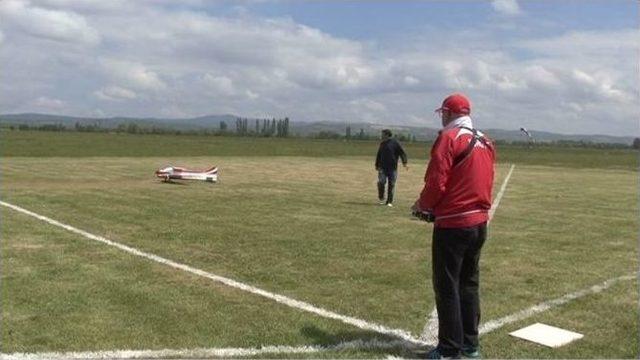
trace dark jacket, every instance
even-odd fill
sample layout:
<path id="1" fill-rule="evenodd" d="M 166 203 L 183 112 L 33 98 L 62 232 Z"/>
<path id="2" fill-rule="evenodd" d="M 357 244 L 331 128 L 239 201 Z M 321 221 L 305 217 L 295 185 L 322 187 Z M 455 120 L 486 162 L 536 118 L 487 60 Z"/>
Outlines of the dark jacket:
<path id="1" fill-rule="evenodd" d="M 397 140 L 390 138 L 389 139 L 383 140 L 380 144 L 378 152 L 376 157 L 376 161 L 375 165 L 376 169 L 381 169 L 386 172 L 394 171 L 397 170 L 397 164 L 399 156 L 402 160 L 402 162 L 405 166 L 407 163 L 407 157 L 403 149 Z"/>

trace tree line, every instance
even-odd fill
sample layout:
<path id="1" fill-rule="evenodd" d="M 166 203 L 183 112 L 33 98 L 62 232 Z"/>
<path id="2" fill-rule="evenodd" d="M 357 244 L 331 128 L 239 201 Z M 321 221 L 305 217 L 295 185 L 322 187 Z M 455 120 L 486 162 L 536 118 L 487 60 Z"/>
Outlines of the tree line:
<path id="1" fill-rule="evenodd" d="M 249 119 L 245 118 L 236 118 L 236 129 L 235 134 L 239 136 L 250 136 L 273 137 L 291 137 L 290 128 L 290 121 L 288 117 L 283 118 L 285 119 L 255 119 L 255 127 L 252 129 L 249 128 Z M 225 121 L 220 121 L 219 128 L 221 132 L 227 131 L 228 127 Z"/>
<path id="2" fill-rule="evenodd" d="M 68 127 L 60 123 L 54 124 L 0 124 L 0 128 L 22 131 L 44 131 L 61 132 L 65 131 L 80 132 L 120 133 L 137 134 L 161 134 L 184 135 L 260 137 L 303 137 L 302 135 L 294 134 L 290 131 L 290 122 L 289 117 L 282 119 L 255 119 L 253 128 L 249 129 L 249 119 L 243 118 L 236 118 L 236 131 L 229 131 L 228 126 L 225 121 L 220 121 L 218 129 L 210 128 L 205 128 L 189 130 L 177 129 L 155 126 L 147 126 L 132 122 L 119 124 L 114 128 L 101 127 L 98 123 L 89 124 L 75 123 L 73 127 Z M 567 140 L 541 141 L 534 144 L 524 141 L 494 140 L 497 146 L 503 145 L 520 146 L 532 148 L 553 146 L 558 147 L 577 147 L 611 149 L 633 148 L 640 151 L 640 138 L 636 137 L 630 145 L 618 143 L 598 143 L 580 140 Z M 372 141 L 381 139 L 378 132 L 371 134 L 361 128 L 354 132 L 351 126 L 347 126 L 343 134 L 329 130 L 312 133 L 304 137 L 320 139 L 332 139 L 348 141 Z M 415 134 L 395 133 L 394 137 L 402 142 L 418 142 Z"/>

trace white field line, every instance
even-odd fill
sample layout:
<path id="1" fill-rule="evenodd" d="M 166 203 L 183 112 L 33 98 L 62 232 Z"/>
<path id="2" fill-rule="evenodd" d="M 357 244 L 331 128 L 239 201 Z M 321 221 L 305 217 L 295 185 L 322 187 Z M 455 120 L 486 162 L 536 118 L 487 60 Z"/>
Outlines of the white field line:
<path id="1" fill-rule="evenodd" d="M 0 359 L 5 360 L 76 359 L 144 359 L 185 358 L 197 359 L 206 358 L 225 358 L 245 356 L 253 356 L 267 354 L 309 354 L 330 351 L 391 349 L 396 348 L 404 348 L 409 344 L 402 340 L 388 341 L 370 340 L 366 341 L 356 340 L 327 346 L 316 345 L 295 347 L 287 346 L 268 346 L 257 348 L 210 348 L 186 349 L 140 350 L 118 350 L 87 352 L 61 352 L 27 353 L 0 354 Z"/>
<path id="2" fill-rule="evenodd" d="M 415 339 L 407 332 L 403 330 L 388 329 L 408 335 L 410 339 L 391 341 L 365 341 L 359 340 L 341 343 L 331 346 L 303 346 L 299 347 L 281 346 L 269 346 L 258 348 L 226 348 L 167 350 L 120 350 L 97 352 L 39 353 L 26 353 L 0 354 L 0 359 L 95 359 L 118 358 L 126 359 L 178 357 L 183 358 L 223 357 L 248 356 L 273 353 L 278 354 L 314 353 L 333 350 L 337 351 L 351 349 L 369 350 L 374 349 L 386 349 L 398 347 L 413 347 L 417 345 L 428 345 L 433 346 L 437 343 L 435 339 L 437 326 L 437 311 L 434 307 L 419 339 Z M 489 321 L 481 325 L 479 329 L 480 336 L 487 334 L 509 324 L 522 320 L 585 296 L 602 292 L 620 281 L 638 279 L 638 273 L 635 273 L 603 281 L 605 282 L 533 306 L 502 318 Z M 188 267 L 126 246 L 72 227 L 5 202 L 0 201 L 0 205 L 5 206 L 97 241 L 103 242 L 117 247 L 128 252 L 157 261 L 154 257 L 168 261 L 168 265 L 183 269 L 172 264 Z M 515 165 L 512 165 L 490 212 L 490 220 L 495 211 L 513 171 Z M 237 283 L 233 280 L 209 274 L 224 279 Z M 296 300 L 288 299 L 296 302 L 307 304 Z M 250 288 L 254 287 L 238 283 Z M 282 296 L 273 294 L 278 297 L 287 298 Z M 193 269 L 207 274 L 201 270 Z M 182 269 L 189 272 L 193 271 Z"/>
<path id="3" fill-rule="evenodd" d="M 439 325 L 438 320 L 438 315 L 437 310 L 434 306 L 434 308 L 428 319 L 423 329 L 420 339 L 430 345 L 436 345 L 438 340 L 438 334 L 437 334 Z M 491 208 L 489 212 L 489 221 L 491 221 L 497 209 L 501 199 L 505 192 L 508 183 L 515 167 L 515 164 L 512 164 L 509 171 L 502 184 L 498 194 L 494 200 Z"/>
<path id="4" fill-rule="evenodd" d="M 585 296 L 602 292 L 620 281 L 636 279 L 638 277 L 638 273 L 631 274 L 610 279 L 598 284 L 585 289 L 570 293 L 558 298 L 543 302 L 505 317 L 487 322 L 481 325 L 479 329 L 480 336 L 500 328 L 508 324 L 516 322 L 530 317 L 537 314 Z"/>
<path id="5" fill-rule="evenodd" d="M 0 360 L 82 359 L 135 359 L 146 358 L 150 359 L 165 358 L 206 358 L 219 357 L 226 358 L 244 356 L 252 356 L 264 354 L 304 354 L 328 351 L 355 350 L 367 350 L 401 348 L 416 348 L 416 343 L 400 340 L 389 341 L 373 340 L 356 340 L 328 346 L 301 346 L 297 347 L 285 346 L 268 346 L 257 348 L 218 348 L 147 350 L 120 350 L 89 352 L 70 352 L 22 353 L 0 354 Z M 635 273 L 625 276 L 621 276 L 553 300 L 548 301 L 499 319 L 488 322 L 480 326 L 480 337 L 511 323 L 522 320 L 584 296 L 601 292 L 618 282 L 637 278 L 639 274 Z"/>
<path id="6" fill-rule="evenodd" d="M 437 345 L 438 339 L 438 329 L 439 325 L 437 308 L 435 306 L 433 310 L 429 316 L 421 334 L 420 339 L 421 340 L 431 346 Z"/>
<path id="7" fill-rule="evenodd" d="M 423 344 L 420 340 L 414 337 L 408 332 L 404 330 L 390 328 L 353 317 L 343 315 L 318 307 L 306 302 L 301 301 L 271 292 L 224 277 L 217 275 L 183 264 L 115 242 L 101 236 L 95 235 L 30 211 L 12 204 L 0 200 L 1 205 L 51 224 L 65 229 L 69 231 L 83 236 L 89 239 L 109 245 L 134 255 L 141 257 L 193 274 L 212 280 L 219 283 L 276 301 L 276 302 L 323 317 L 340 321 L 358 328 L 396 337 L 406 341 L 418 344 Z"/>
<path id="8" fill-rule="evenodd" d="M 489 212 L 489 220 L 490 222 L 493 218 L 495 212 L 498 207 L 502 197 L 503 196 L 506 189 L 506 187 L 515 167 L 515 164 L 512 164 L 508 173 L 499 191 L 499 192 L 494 200 L 491 208 Z"/>

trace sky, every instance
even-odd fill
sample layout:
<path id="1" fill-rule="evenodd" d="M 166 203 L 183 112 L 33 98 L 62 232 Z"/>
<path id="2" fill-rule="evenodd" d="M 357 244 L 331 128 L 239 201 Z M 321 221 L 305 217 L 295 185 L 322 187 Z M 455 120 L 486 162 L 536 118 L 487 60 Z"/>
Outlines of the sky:
<path id="1" fill-rule="evenodd" d="M 0 114 L 32 112 L 88 117 L 132 116 L 181 118 L 213 114 L 232 114 L 244 117 L 288 117 L 293 121 L 367 122 L 384 125 L 441 126 L 434 111 L 449 94 L 461 91 L 472 100 L 472 116 L 478 128 L 527 129 L 573 134 L 640 135 L 640 34 L 639 30 L 640 2 L 636 0 L 506 0 L 436 1 L 240 0 L 234 1 L 174 0 L 0 0 Z"/>

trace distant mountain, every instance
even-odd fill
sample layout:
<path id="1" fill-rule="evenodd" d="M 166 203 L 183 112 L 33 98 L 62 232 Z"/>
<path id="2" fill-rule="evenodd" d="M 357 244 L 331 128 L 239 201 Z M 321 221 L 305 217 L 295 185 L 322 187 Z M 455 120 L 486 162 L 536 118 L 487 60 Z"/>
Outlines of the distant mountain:
<path id="1" fill-rule="evenodd" d="M 145 118 L 119 117 L 99 118 L 66 116 L 31 113 L 9 114 L 0 115 L 0 125 L 15 125 L 26 124 L 32 126 L 36 126 L 48 124 L 61 124 L 66 127 L 73 128 L 76 123 L 84 126 L 89 125 L 97 125 L 103 128 L 111 129 L 123 124 L 135 123 L 141 126 L 166 128 L 184 130 L 218 129 L 223 120 L 227 125 L 229 130 L 234 132 L 237 116 L 231 114 L 217 115 L 211 115 L 189 118 Z M 415 136 L 419 140 L 432 140 L 436 138 L 439 129 L 423 127 L 395 125 L 383 125 L 367 123 L 352 123 L 321 121 L 323 122 L 297 122 L 293 119 L 290 126 L 293 135 L 307 136 L 323 132 L 344 135 L 348 125 L 351 129 L 351 133 L 354 137 L 362 130 L 365 134 L 378 135 L 382 129 L 389 128 L 396 134 Z M 528 130 L 537 142 L 560 141 L 582 141 L 596 143 L 607 143 L 632 144 L 634 138 L 629 136 L 624 137 L 604 135 L 568 134 L 562 134 L 533 130 Z M 527 141 L 526 137 L 517 129 L 508 130 L 502 129 L 483 129 L 494 140 L 519 141 Z M 255 118 L 248 118 L 248 128 L 251 130 L 255 128 Z M 258 119 L 261 127 L 263 119 Z"/>
<path id="2" fill-rule="evenodd" d="M 633 143 L 634 137 L 625 137 L 605 135 L 577 134 L 562 134 L 528 129 L 533 139 L 537 142 L 564 141 L 581 141 L 595 143 L 614 143 L 631 145 Z M 527 141 L 526 136 L 519 130 L 487 129 L 483 131 L 493 139 L 511 141 Z"/>
<path id="3" fill-rule="evenodd" d="M 81 117 L 65 116 L 31 113 L 26 113 L 22 114 L 10 114 L 0 115 L 0 124 L 12 124 L 16 125 L 23 124 L 34 125 L 57 124 L 61 124 L 66 127 L 72 128 L 77 123 L 81 125 L 97 125 L 103 128 L 111 129 L 116 127 L 121 124 L 135 123 L 142 126 L 151 126 L 187 130 L 192 129 L 219 128 L 220 122 L 225 121 L 229 127 L 229 129 L 233 129 L 237 117 L 233 115 L 210 115 L 192 118 L 149 118 L 115 117 L 103 118 Z"/>

